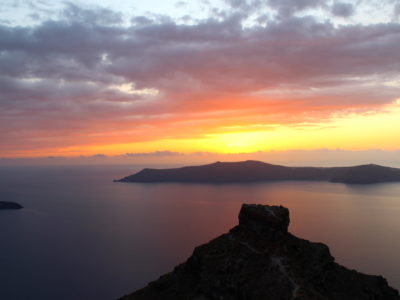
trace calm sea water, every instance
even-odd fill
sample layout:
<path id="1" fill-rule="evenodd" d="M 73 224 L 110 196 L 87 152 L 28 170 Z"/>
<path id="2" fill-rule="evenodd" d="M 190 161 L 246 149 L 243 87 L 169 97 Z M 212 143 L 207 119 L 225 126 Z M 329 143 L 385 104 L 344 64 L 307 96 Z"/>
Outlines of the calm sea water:
<path id="1" fill-rule="evenodd" d="M 393 287 L 400 289 L 400 184 L 353 185 L 307 182 L 287 182 L 256 184 L 209 185 L 203 184 L 137 184 L 113 183 L 112 180 L 132 173 L 141 168 L 129 166 L 74 167 L 0 167 L 0 200 L 17 201 L 26 207 L 20 211 L 0 211 L 0 299 L 11 300 L 53 299 L 68 300 L 114 299 L 142 287 L 187 258 L 195 246 L 205 242 L 225 232 L 237 223 L 237 216 L 242 203 L 280 204 L 289 208 L 291 216 L 290 231 L 300 237 L 328 244 L 337 261 L 346 266 L 367 273 L 384 275 Z"/>

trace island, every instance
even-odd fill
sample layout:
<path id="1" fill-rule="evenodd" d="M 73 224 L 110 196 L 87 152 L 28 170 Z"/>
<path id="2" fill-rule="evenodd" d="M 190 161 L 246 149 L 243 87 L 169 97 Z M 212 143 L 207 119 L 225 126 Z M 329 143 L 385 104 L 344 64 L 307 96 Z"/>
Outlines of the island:
<path id="1" fill-rule="evenodd" d="M 190 258 L 184 263 L 178 266 L 171 272 L 152 282 L 142 289 L 121 298 L 121 300 L 184 300 L 188 299 L 215 300 L 219 299 L 238 300 L 296 299 L 309 300 L 313 299 L 348 300 L 362 299 L 389 300 L 400 299 L 398 291 L 390 287 L 385 279 L 380 276 L 367 275 L 346 268 L 336 263 L 327 246 L 321 243 L 315 243 L 296 237 L 288 232 L 289 218 L 289 210 L 281 206 L 274 206 L 243 204 L 239 214 L 239 225 L 233 228 L 229 232 L 218 237 L 206 244 L 197 247 Z"/>
<path id="2" fill-rule="evenodd" d="M 14 202 L 4 201 L 0 201 L 0 210 L 18 209 L 22 209 L 23 207 L 23 206 L 19 204 Z"/>
<path id="3" fill-rule="evenodd" d="M 149 183 L 172 182 L 211 183 L 237 183 L 288 180 L 319 181 L 325 181 L 352 184 L 365 184 L 389 182 L 400 182 L 400 169 L 387 167 L 373 164 L 345 167 L 290 167 L 270 164 L 258 161 L 249 160 L 238 162 L 217 162 L 205 165 L 168 169 L 154 169 L 146 168 L 137 173 L 118 180 L 113 180 L 116 182 L 130 182 Z"/>

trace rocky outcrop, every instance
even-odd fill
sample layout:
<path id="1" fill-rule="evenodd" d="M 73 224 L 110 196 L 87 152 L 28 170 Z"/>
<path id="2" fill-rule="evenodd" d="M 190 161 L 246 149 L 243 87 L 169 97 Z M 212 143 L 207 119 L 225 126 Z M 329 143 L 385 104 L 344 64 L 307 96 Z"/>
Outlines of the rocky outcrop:
<path id="1" fill-rule="evenodd" d="M 21 209 L 24 207 L 19 204 L 14 202 L 4 201 L 0 201 L 0 210 L 15 209 Z"/>
<path id="2" fill-rule="evenodd" d="M 193 166 L 170 169 L 152 169 L 146 168 L 137 173 L 114 181 L 121 182 L 139 182 L 143 183 L 162 182 L 186 182 L 209 183 L 224 183 L 253 182 L 289 180 L 328 181 L 333 182 L 365 184 L 400 181 L 400 169 L 381 166 L 372 164 L 366 165 L 346 167 L 319 168 L 315 167 L 289 167 L 269 164 L 258 161 L 244 161 L 240 162 L 220 162 L 199 166 Z"/>
<path id="3" fill-rule="evenodd" d="M 151 300 L 210 300 L 215 299 L 234 300 L 293 299 L 319 299 L 348 300 L 366 299 L 383 300 L 400 299 L 398 292 L 389 286 L 386 280 L 380 276 L 366 275 L 339 265 L 335 261 L 326 245 L 319 243 L 313 243 L 296 237 L 288 232 L 289 218 L 288 209 L 280 206 L 249 205 L 243 204 L 239 216 L 239 225 L 217 238 L 204 245 L 197 247 L 190 258 L 184 263 L 176 267 L 172 272 L 161 277 L 144 288 L 122 298 L 124 300 L 138 300 L 142 299 Z"/>

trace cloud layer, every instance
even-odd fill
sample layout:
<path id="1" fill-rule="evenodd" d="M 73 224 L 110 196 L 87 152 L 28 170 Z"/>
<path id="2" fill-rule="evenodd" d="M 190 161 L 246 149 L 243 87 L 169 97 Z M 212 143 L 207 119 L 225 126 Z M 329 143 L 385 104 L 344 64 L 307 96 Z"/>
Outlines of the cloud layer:
<path id="1" fill-rule="evenodd" d="M 336 113 L 376 111 L 399 98 L 400 42 L 400 25 L 394 16 L 384 23 L 370 24 L 336 24 L 333 18 L 350 19 L 357 11 L 352 3 L 317 0 L 254 1 L 226 0 L 227 8 L 210 8 L 210 17 L 183 22 L 169 16 L 149 15 L 134 15 L 127 24 L 121 13 L 102 8 L 90 9 L 68 3 L 60 13 L 60 17 L 29 26 L 0 25 L 0 140 L 0 155 L 6 156 L 27 151 L 39 152 L 48 149 L 147 141 L 156 139 L 196 137 L 219 131 L 230 126 L 247 126 L 277 124 L 292 126 L 306 122 L 322 123 Z M 327 18 L 318 17 L 318 11 L 323 11 Z M 398 5 L 393 4 L 393 15 L 398 11 Z"/>

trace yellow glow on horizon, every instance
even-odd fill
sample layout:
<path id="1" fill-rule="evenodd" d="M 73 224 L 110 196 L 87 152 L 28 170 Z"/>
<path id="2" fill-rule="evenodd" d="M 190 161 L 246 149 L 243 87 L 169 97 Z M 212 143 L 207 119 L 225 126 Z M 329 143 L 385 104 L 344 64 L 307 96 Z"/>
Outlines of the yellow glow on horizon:
<path id="1" fill-rule="evenodd" d="M 224 154 L 231 153 L 244 153 L 264 151 L 309 150 L 324 148 L 328 149 L 361 150 L 373 149 L 392 150 L 400 150 L 400 99 L 393 104 L 386 107 L 385 111 L 363 115 L 357 114 L 348 114 L 343 117 L 338 117 L 324 123 L 302 124 L 294 126 L 275 125 L 264 131 L 262 126 L 249 126 L 247 132 L 245 126 L 237 126 L 240 131 L 216 133 L 206 133 L 202 136 L 193 138 L 177 138 L 161 139 L 143 142 L 101 145 L 86 145 L 53 149 L 39 152 L 22 154 L 18 156 L 32 157 L 56 155 L 65 156 L 94 155 L 100 153 L 108 155 L 119 155 L 127 153 L 139 153 L 169 150 L 182 153 L 205 152 L 211 152 Z"/>
<path id="2" fill-rule="evenodd" d="M 328 123 L 312 124 L 306 124 L 302 126 L 276 126 L 274 130 L 256 130 L 235 132 L 206 134 L 202 137 L 190 139 L 164 139 L 140 143 L 100 146 L 94 147 L 91 152 L 101 153 L 120 154 L 128 152 L 150 152 L 160 150 L 167 150 L 188 153 L 199 151 L 221 153 L 246 153 L 260 151 L 281 151 L 293 149 L 302 150 L 320 149 L 321 148 L 357 150 L 374 149 L 379 148 L 389 150 L 400 149 L 400 105 L 396 104 L 388 107 L 386 111 L 368 115 L 349 114 L 344 118 L 337 118 Z"/>

